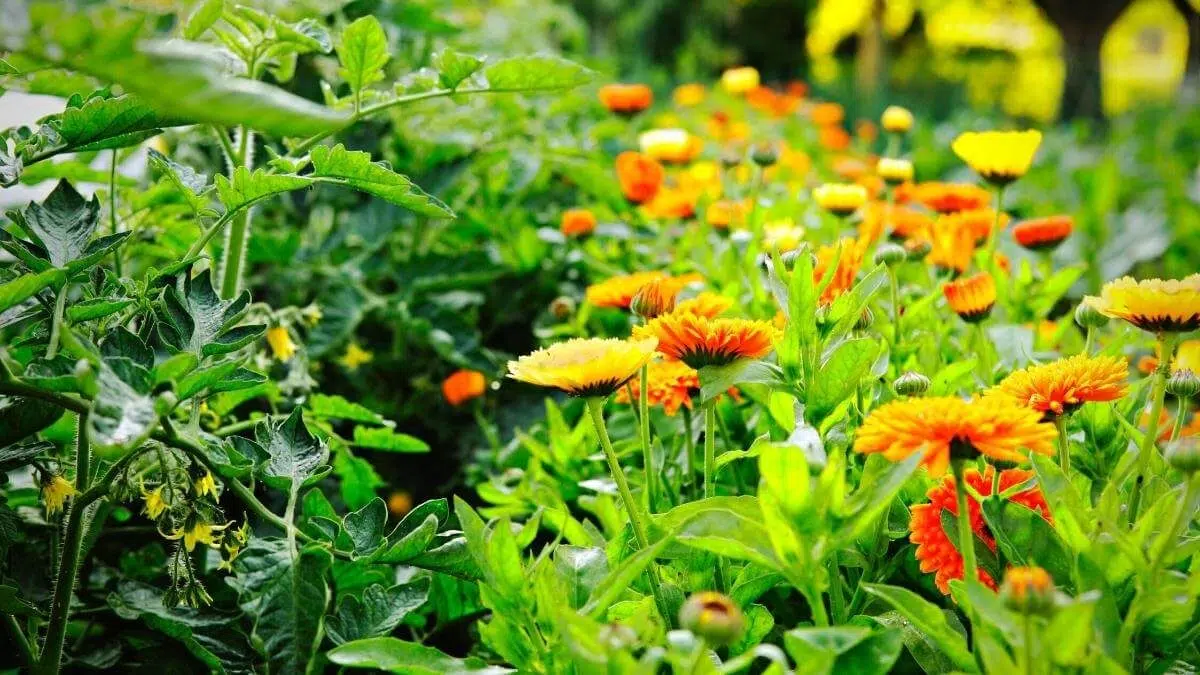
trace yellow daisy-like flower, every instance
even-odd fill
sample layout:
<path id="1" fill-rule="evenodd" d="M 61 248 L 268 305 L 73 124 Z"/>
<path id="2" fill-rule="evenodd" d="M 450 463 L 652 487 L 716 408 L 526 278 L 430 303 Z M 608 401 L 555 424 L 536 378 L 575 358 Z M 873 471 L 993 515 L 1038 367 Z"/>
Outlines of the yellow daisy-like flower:
<path id="1" fill-rule="evenodd" d="M 769 250 L 777 250 L 781 252 L 786 252 L 798 248 L 804 237 L 806 232 L 804 228 L 795 224 L 791 218 L 785 218 L 763 224 L 764 245 Z"/>
<path id="2" fill-rule="evenodd" d="M 292 340 L 288 330 L 285 326 L 279 325 L 269 327 L 266 333 L 266 339 L 274 357 L 280 361 L 288 361 L 293 357 L 296 351 L 296 345 Z"/>
<path id="3" fill-rule="evenodd" d="M 1050 418 L 1070 412 L 1086 402 L 1103 402 L 1116 400 L 1127 394 L 1128 365 L 1123 357 L 1090 356 L 1082 354 L 1052 362 L 1029 367 L 1012 373 L 985 395 L 1007 399 L 1016 404 L 1030 408 Z"/>
<path id="4" fill-rule="evenodd" d="M 1017 131 L 966 132 L 958 136 L 951 145 L 954 153 L 983 178 L 994 185 L 1003 186 L 1023 176 L 1029 169 L 1042 139 L 1042 132 L 1035 130 Z"/>
<path id="5" fill-rule="evenodd" d="M 1099 296 L 1086 296 L 1084 302 L 1106 316 L 1124 320 L 1141 329 L 1152 332 L 1189 332 L 1200 328 L 1200 274 L 1193 274 L 1181 280 L 1152 279 L 1137 281 L 1130 277 L 1124 277 L 1105 284 Z"/>
<path id="6" fill-rule="evenodd" d="M 356 370 L 361 366 L 373 360 L 373 352 L 363 349 L 357 342 L 351 342 L 347 345 L 345 353 L 338 360 L 344 367 L 350 370 Z"/>
<path id="7" fill-rule="evenodd" d="M 643 153 L 653 159 L 662 162 L 681 164 L 689 162 L 699 154 L 703 147 L 702 139 L 689 133 L 683 129 L 673 128 L 671 129 L 655 129 L 644 132 L 639 136 L 639 144 Z"/>
<path id="8" fill-rule="evenodd" d="M 943 292 L 951 309 L 965 321 L 975 323 L 983 320 L 989 316 L 997 298 L 995 282 L 990 274 L 983 272 L 943 284 Z"/>
<path id="9" fill-rule="evenodd" d="M 673 101 L 677 106 L 684 107 L 690 107 L 701 104 L 706 96 L 706 89 L 703 84 L 695 83 L 679 85 L 673 92 L 672 97 Z"/>
<path id="10" fill-rule="evenodd" d="M 41 486 L 41 494 L 47 514 L 51 515 L 61 512 L 67 499 L 77 494 L 75 486 L 60 475 L 56 474 L 44 479 Z"/>
<path id="11" fill-rule="evenodd" d="M 169 504 L 163 496 L 164 485 L 161 485 L 153 490 L 147 491 L 143 485 L 141 491 L 141 495 L 144 502 L 143 511 L 150 519 L 156 520 L 169 508 Z"/>
<path id="12" fill-rule="evenodd" d="M 899 134 L 906 133 L 912 128 L 914 121 L 913 113 L 907 109 L 896 105 L 891 105 L 886 108 L 882 114 L 881 119 L 881 124 L 886 131 Z"/>
<path id="13" fill-rule="evenodd" d="M 681 313 L 686 312 L 710 318 L 718 316 L 728 310 L 734 303 L 733 299 L 708 291 L 703 291 L 693 298 L 681 301 L 676 305 L 675 312 Z"/>
<path id="14" fill-rule="evenodd" d="M 900 461 L 915 453 L 923 455 L 922 463 L 932 475 L 943 475 L 953 456 L 966 459 L 981 454 L 993 460 L 1012 462 L 1023 462 L 1030 451 L 1048 455 L 1052 454 L 1057 433 L 1053 425 L 1043 422 L 1039 412 L 997 399 L 964 400 L 956 397 L 907 398 L 891 402 L 872 411 L 858 431 L 853 449 L 861 454 L 881 453 L 890 461 Z"/>
<path id="15" fill-rule="evenodd" d="M 195 479 L 193 485 L 194 491 L 197 496 L 203 496 L 207 495 L 216 496 L 216 483 L 211 473 L 206 470 L 202 475 Z"/>
<path id="16" fill-rule="evenodd" d="M 879 159 L 876 166 L 876 174 L 886 182 L 891 185 L 896 185 L 913 180 L 914 174 L 914 168 L 912 162 L 908 160 L 903 159 L 885 158 Z"/>
<path id="17" fill-rule="evenodd" d="M 859 184 L 835 183 L 827 183 L 813 189 L 813 198 L 821 208 L 840 216 L 846 216 L 855 212 L 866 203 L 868 196 L 866 188 Z"/>
<path id="18" fill-rule="evenodd" d="M 1200 340 L 1194 339 L 1182 341 L 1177 348 L 1171 368 L 1172 372 L 1182 370 L 1189 370 L 1196 374 L 1200 374 Z"/>
<path id="19" fill-rule="evenodd" d="M 628 381 L 653 357 L 658 340 L 651 338 L 624 340 L 612 338 L 576 338 L 555 344 L 508 363 L 508 376 L 519 381 L 560 390 L 572 396 L 587 397 L 601 397 L 610 395 Z"/>
<path id="20" fill-rule="evenodd" d="M 657 318 L 634 329 L 634 336 L 638 338 L 657 338 L 658 350 L 668 357 L 680 360 L 695 369 L 715 365 L 725 365 L 743 358 L 760 358 L 770 352 L 781 334 L 770 322 L 742 319 L 710 318 L 690 313 L 677 311 Z"/>

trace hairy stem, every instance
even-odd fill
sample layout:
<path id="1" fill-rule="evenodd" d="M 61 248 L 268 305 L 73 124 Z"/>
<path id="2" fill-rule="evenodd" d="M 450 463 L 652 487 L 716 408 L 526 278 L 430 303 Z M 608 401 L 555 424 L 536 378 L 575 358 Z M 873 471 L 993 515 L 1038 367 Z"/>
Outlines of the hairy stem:
<path id="1" fill-rule="evenodd" d="M 48 360 L 53 358 L 57 354 L 60 340 L 66 297 L 68 293 L 68 282 L 64 281 L 58 291 L 52 317 L 51 330 L 45 358 Z"/>
<path id="2" fill-rule="evenodd" d="M 241 285 L 241 274 L 244 261 L 246 245 L 248 241 L 251 209 L 245 208 L 237 213 L 229 230 L 225 252 L 224 270 L 221 287 L 221 298 L 230 300 L 237 295 Z M 250 167 L 252 160 L 250 151 L 253 141 L 253 132 L 242 126 L 239 130 L 239 141 L 236 158 L 238 166 Z"/>
<path id="3" fill-rule="evenodd" d="M 715 399 L 705 404 L 704 458 L 703 462 L 704 482 L 704 498 L 716 497 L 715 470 L 715 422 L 716 416 Z"/>
<path id="4" fill-rule="evenodd" d="M 646 493 L 646 502 L 651 513 L 654 511 L 656 502 L 655 498 L 657 483 L 650 440 L 650 432 L 648 398 L 648 365 L 643 365 L 640 370 L 639 379 L 639 396 L 637 401 L 639 429 L 639 437 L 643 454 L 644 470 L 644 481 Z"/>

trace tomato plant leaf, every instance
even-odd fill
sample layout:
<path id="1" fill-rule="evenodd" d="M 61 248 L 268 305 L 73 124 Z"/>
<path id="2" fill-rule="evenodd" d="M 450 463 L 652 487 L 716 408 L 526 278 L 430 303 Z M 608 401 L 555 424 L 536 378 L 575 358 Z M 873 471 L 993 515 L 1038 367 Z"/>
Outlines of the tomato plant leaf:
<path id="1" fill-rule="evenodd" d="M 407 615 L 419 608 L 427 601 L 430 588 L 430 578 L 423 577 L 408 583 L 386 588 L 379 584 L 374 584 L 363 590 L 361 598 L 349 594 L 339 604 L 336 614 L 328 619 L 327 631 L 332 641 L 338 645 L 357 640 L 387 635 L 401 623 Z"/>
<path id="2" fill-rule="evenodd" d="M 383 79 L 383 68 L 390 58 L 386 33 L 377 19 L 371 14 L 360 18 L 351 23 L 343 30 L 339 44 L 336 49 L 340 64 L 339 75 L 350 87 L 353 93 L 357 94 L 370 85 Z"/>
<path id="3" fill-rule="evenodd" d="M 578 64 L 560 57 L 548 55 L 533 55 L 502 59 L 486 66 L 483 70 L 489 90 L 514 92 L 565 89 L 582 85 L 591 81 L 594 75 L 592 71 Z"/>
<path id="4" fill-rule="evenodd" d="M 256 440 L 266 452 L 268 459 L 259 469 L 260 478 L 269 486 L 284 490 L 297 490 L 318 481 L 331 470 L 326 463 L 329 457 L 329 450 L 325 443 L 312 435 L 304 422 L 301 408 L 297 408 L 286 418 L 260 422 L 255 431 Z"/>
<path id="5" fill-rule="evenodd" d="M 474 656 L 463 659 L 450 656 L 433 647 L 389 637 L 375 637 L 351 642 L 337 646 L 326 653 L 330 661 L 337 665 L 354 668 L 367 668 L 408 675 L 499 675 L 515 672 L 511 669 L 490 665 Z"/>

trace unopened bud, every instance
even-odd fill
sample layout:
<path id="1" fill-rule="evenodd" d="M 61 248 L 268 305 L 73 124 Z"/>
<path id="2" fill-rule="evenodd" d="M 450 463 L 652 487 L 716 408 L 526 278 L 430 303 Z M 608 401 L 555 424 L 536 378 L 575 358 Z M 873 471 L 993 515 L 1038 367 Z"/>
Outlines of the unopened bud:
<path id="1" fill-rule="evenodd" d="M 874 255 L 874 263 L 892 266 L 906 260 L 908 254 L 904 247 L 891 243 L 885 243 L 878 246 Z"/>
<path id="2" fill-rule="evenodd" d="M 1180 471 L 1189 475 L 1200 471 L 1200 436 L 1184 436 L 1169 444 L 1164 454 L 1167 464 Z"/>
<path id="3" fill-rule="evenodd" d="M 778 160 L 778 152 L 774 144 L 768 143 L 762 143 L 755 146 L 751 154 L 751 158 L 754 163 L 761 167 L 767 167 L 775 164 Z"/>
<path id="4" fill-rule="evenodd" d="M 745 619 L 741 610 L 730 598 L 718 592 L 709 591 L 693 594 L 681 607 L 679 620 L 681 626 L 702 638 L 711 646 L 720 646 L 731 644 L 741 636 L 745 627 Z"/>
<path id="5" fill-rule="evenodd" d="M 923 260 L 932 250 L 932 243 L 924 239 L 910 239 L 904 245 L 908 259 L 915 262 Z"/>
<path id="6" fill-rule="evenodd" d="M 876 172 L 879 177 L 888 184 L 893 186 L 902 184 L 913 180 L 914 172 L 914 168 L 911 161 L 903 159 L 885 158 L 881 158 L 877 163 L 876 168 Z"/>
<path id="7" fill-rule="evenodd" d="M 1166 387 L 1167 392 L 1176 397 L 1182 399 L 1189 399 L 1194 397 L 1200 393 L 1200 379 L 1191 369 L 1181 369 L 1173 372 L 1167 382 Z"/>
<path id="8" fill-rule="evenodd" d="M 630 308 L 634 314 L 645 319 L 651 319 L 670 312 L 675 308 L 678 284 L 675 280 L 667 278 L 660 278 L 646 283 L 636 292 L 631 301 Z"/>
<path id="9" fill-rule="evenodd" d="M 897 378 L 893 383 L 893 391 L 900 396 L 921 396 L 927 392 L 931 384 L 930 378 L 920 373 L 913 371 L 907 371 Z"/>
<path id="10" fill-rule="evenodd" d="M 886 108 L 883 113 L 881 119 L 881 123 L 884 129 L 891 133 L 907 133 L 913 125 L 914 121 L 914 116 L 908 109 L 898 106 L 893 105 Z"/>
<path id="11" fill-rule="evenodd" d="M 1074 319 L 1077 324 L 1083 328 L 1097 328 L 1105 326 L 1108 322 L 1109 318 L 1103 314 L 1092 304 L 1085 299 L 1077 307 L 1074 314 Z"/>
<path id="12" fill-rule="evenodd" d="M 1051 577 L 1042 567 L 1011 567 L 1005 573 L 1000 593 L 1003 600 L 1011 610 L 1025 614 L 1044 615 L 1051 613 L 1054 607 L 1055 588 Z"/>
<path id="13" fill-rule="evenodd" d="M 554 318 L 561 321 L 568 319 L 575 310 L 575 303 L 573 299 L 565 296 L 559 296 L 552 301 L 549 306 L 549 311 Z"/>

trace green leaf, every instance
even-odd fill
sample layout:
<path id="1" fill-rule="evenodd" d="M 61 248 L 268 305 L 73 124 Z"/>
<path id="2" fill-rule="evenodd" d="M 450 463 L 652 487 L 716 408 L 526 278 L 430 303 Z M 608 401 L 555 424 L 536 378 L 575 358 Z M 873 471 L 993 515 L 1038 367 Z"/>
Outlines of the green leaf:
<path id="1" fill-rule="evenodd" d="M 378 637 L 346 643 L 329 651 L 326 655 L 332 663 L 345 667 L 374 669 L 407 675 L 461 675 L 467 673 L 474 675 L 499 675 L 515 671 L 507 668 L 487 665 L 484 661 L 474 657 L 463 659 L 452 657 L 432 647 L 388 637 Z"/>
<path id="2" fill-rule="evenodd" d="M 879 455 L 868 457 L 858 489 L 845 501 L 844 517 L 849 521 L 847 535 L 850 540 L 859 537 L 879 517 L 885 517 L 895 498 L 919 466 L 922 457 L 919 453 L 915 453 L 901 462 L 892 462 Z"/>
<path id="3" fill-rule="evenodd" d="M 439 79 L 443 87 L 454 90 L 462 82 L 479 70 L 482 66 L 484 60 L 479 57 L 461 53 L 450 48 L 446 48 L 433 57 L 433 66 L 439 71 Z"/>
<path id="4" fill-rule="evenodd" d="M 35 244 L 41 248 L 40 256 L 56 268 L 64 268 L 83 257 L 96 232 L 100 211 L 100 204 L 97 197 L 87 200 L 75 190 L 66 180 L 60 182 L 41 204 L 31 203 L 22 211 L 9 214 L 25 231 L 36 238 Z"/>
<path id="5" fill-rule="evenodd" d="M 544 55 L 533 55 L 504 59 L 490 64 L 482 70 L 490 90 L 515 92 L 566 89 L 586 84 L 593 79 L 594 73 L 590 70 L 573 62 L 556 56 Z"/>
<path id="6" fill-rule="evenodd" d="M 387 635 L 409 614 L 423 605 L 429 596 L 430 577 L 423 577 L 408 583 L 386 589 L 380 584 L 371 585 L 363 591 L 361 599 L 353 595 L 346 596 L 338 606 L 336 615 L 329 617 L 327 628 L 331 640 L 338 645 L 356 640 Z"/>
<path id="7" fill-rule="evenodd" d="M 243 166 L 236 169 L 231 179 L 219 174 L 215 179 L 217 194 L 227 211 L 231 212 L 247 207 L 272 196 L 312 186 L 312 179 L 291 174 L 272 174 L 261 168 L 252 171 Z"/>
<path id="8" fill-rule="evenodd" d="M 608 561 L 604 549 L 597 547 L 586 548 L 561 544 L 554 552 L 554 565 L 559 575 L 566 583 L 568 595 L 568 603 L 573 610 L 582 607 L 595 589 L 608 573 Z"/>
<path id="9" fill-rule="evenodd" d="M 354 430 L 353 445 L 359 447 L 393 452 L 412 453 L 418 453 L 429 452 L 430 448 L 424 441 L 409 435 L 396 432 L 387 427 L 367 427 L 357 426 Z"/>
<path id="10" fill-rule="evenodd" d="M 863 583 L 859 585 L 868 593 L 879 598 L 890 605 L 911 622 L 914 627 L 936 644 L 955 666 L 961 670 L 972 673 L 979 672 L 963 635 L 951 627 L 941 609 L 930 603 L 911 591 L 903 588 L 881 584 Z"/>
<path id="11" fill-rule="evenodd" d="M 10 444 L 4 445 L 12 442 L 8 440 L 8 428 L 3 426 L 3 432 L 0 433 L 4 438 L 0 440 L 0 474 L 28 465 L 39 454 L 48 453 L 54 450 L 54 445 L 43 441 Z M 8 422 L 3 413 L 8 399 L 0 402 L 0 421 Z M 0 587 L 1 594 L 4 587 Z M 0 611 L 6 611 L 1 608 Z"/>
<path id="12" fill-rule="evenodd" d="M 1007 500 L 985 499 L 982 503 L 982 514 L 1000 550 L 1011 564 L 1043 567 L 1059 584 L 1066 584 L 1073 576 L 1073 558 L 1052 525 L 1044 519 L 1040 513 L 1021 505 Z"/>
<path id="13" fill-rule="evenodd" d="M 354 93 L 360 92 L 368 86 L 383 79 L 383 68 L 389 59 L 387 36 L 378 20 L 373 15 L 366 15 L 347 25 L 342 34 L 340 42 L 336 49 L 340 64 L 339 76 L 347 82 Z"/>
<path id="14" fill-rule="evenodd" d="M 739 384 L 754 383 L 777 385 L 782 381 L 782 375 L 777 367 L 764 361 L 752 359 L 740 359 L 724 366 L 707 366 L 699 370 L 699 378 L 701 382 L 701 400 L 706 401 L 729 390 Z"/>
<path id="15" fill-rule="evenodd" d="M 61 392 L 81 392 L 80 380 L 75 373 L 76 360 L 64 355 L 60 354 L 49 360 L 38 358 L 30 362 L 25 371 L 23 378 L 26 382 L 42 389 Z"/>
<path id="16" fill-rule="evenodd" d="M 404 176 L 395 172 L 385 164 L 373 161 L 367 152 L 346 150 L 342 143 L 332 147 L 318 146 L 311 151 L 313 177 L 348 186 L 379 197 L 389 202 L 423 215 L 438 218 L 454 217 L 453 212 L 443 203 L 426 193 Z"/>
<path id="17" fill-rule="evenodd" d="M 204 33 L 219 20 L 224 10 L 224 0 L 203 0 L 188 17 L 184 23 L 182 31 L 184 39 L 194 40 Z"/>
<path id="18" fill-rule="evenodd" d="M 153 149 L 148 149 L 148 160 L 150 165 L 163 175 L 175 188 L 178 193 L 183 196 L 194 212 L 198 212 L 206 206 L 207 200 L 204 196 L 209 189 L 208 176 L 188 166 L 177 163 Z"/>
<path id="19" fill-rule="evenodd" d="M 804 672 L 816 675 L 832 675 L 836 673 L 853 673 L 857 675 L 887 674 L 898 657 L 904 645 L 900 631 L 888 630 L 874 632 L 864 627 L 839 626 L 823 628 L 796 628 L 784 634 L 784 644 L 790 656 L 799 664 L 804 664 Z"/>
<path id="20" fill-rule="evenodd" d="M 662 549 L 671 541 L 670 537 L 666 537 L 625 559 L 602 580 L 596 586 L 589 597 L 588 601 L 579 612 L 594 618 L 599 618 L 623 593 L 629 589 L 635 579 L 639 577 L 652 562 Z"/>
<path id="21" fill-rule="evenodd" d="M 993 579 L 1002 579 L 1002 572 L 999 559 L 987 544 L 978 534 L 972 534 L 972 538 L 978 567 L 987 573 Z M 940 519 L 940 524 L 944 533 L 956 550 L 962 550 L 959 541 L 957 517 L 947 509 L 942 509 Z"/>
<path id="22" fill-rule="evenodd" d="M 13 586 L 4 585 L 0 585 L 0 612 L 16 616 L 42 616 L 42 612 L 37 607 L 20 596 L 19 589 Z"/>
<path id="23" fill-rule="evenodd" d="M 153 400 L 150 396 L 152 378 L 148 370 L 128 359 L 122 358 L 113 358 L 101 361 L 97 370 L 97 393 L 92 403 L 87 429 L 93 446 L 99 456 L 110 460 L 122 456 L 142 443 L 158 424 Z"/>
<path id="24" fill-rule="evenodd" d="M 343 528 L 353 542 L 355 556 L 366 556 L 375 551 L 384 543 L 384 530 L 387 519 L 387 507 L 382 499 L 375 498 L 357 511 L 350 512 L 344 516 L 342 523 Z"/>
<path id="25" fill-rule="evenodd" d="M 163 127 L 181 125 L 183 121 L 162 116 L 143 101 L 133 96 L 126 95 L 112 98 L 94 96 L 78 107 L 67 107 L 61 115 L 42 121 L 56 125 L 64 145 L 56 152 L 80 152 L 125 147 L 137 144 L 160 133 Z"/>
<path id="26" fill-rule="evenodd" d="M 180 401 L 186 400 L 206 390 L 225 379 L 238 369 L 239 365 L 236 361 L 226 361 L 192 371 L 180 380 L 175 390 L 177 396 Z"/>
<path id="27" fill-rule="evenodd" d="M 281 490 L 296 490 L 316 482 L 328 473 L 331 468 L 326 464 L 329 454 L 327 446 L 311 434 L 304 422 L 301 408 L 297 408 L 283 421 L 274 420 L 261 422 L 256 428 L 256 439 L 268 454 L 268 460 L 259 469 L 260 476 L 267 485 Z"/>
<path id="28" fill-rule="evenodd" d="M 65 314 L 67 319 L 72 323 L 79 323 L 105 317 L 120 311 L 135 302 L 131 299 L 119 299 L 95 298 L 67 306 Z"/>
<path id="29" fill-rule="evenodd" d="M 944 396 L 957 394 L 963 388 L 973 386 L 972 376 L 978 363 L 978 358 L 969 358 L 945 365 L 931 380 L 928 396 Z"/>
<path id="30" fill-rule="evenodd" d="M 386 421 L 382 416 L 358 403 L 349 401 L 340 396 L 323 394 L 313 394 L 308 401 L 309 412 L 314 416 L 327 419 L 332 418 L 372 424 L 382 424 Z"/>
<path id="31" fill-rule="evenodd" d="M 370 462 L 355 456 L 347 447 L 339 447 L 334 457 L 333 469 L 341 482 L 340 486 L 342 497 L 348 507 L 353 508 L 358 508 L 365 505 L 376 498 L 376 489 L 384 485 L 383 481 L 375 470 Z"/>
<path id="32" fill-rule="evenodd" d="M 840 404 L 854 394 L 879 354 L 880 343 L 874 339 L 862 338 L 847 340 L 841 343 L 819 367 L 817 375 L 806 387 L 805 416 L 811 423 L 818 424 Z"/>
<path id="33" fill-rule="evenodd" d="M 212 356 L 235 350 L 256 339 L 266 328 L 262 325 L 235 326 L 245 312 L 250 300 L 249 291 L 244 292 L 233 300 L 222 300 L 213 288 L 210 269 L 206 269 L 193 278 L 186 271 L 176 284 L 165 289 L 159 311 L 159 334 L 167 345 L 178 350 L 187 350 L 202 356 Z"/>
<path id="34" fill-rule="evenodd" d="M 34 274 L 24 274 L 11 281 L 0 285 L 0 312 L 6 311 L 36 294 L 44 288 L 51 286 L 61 286 L 66 277 L 66 273 L 62 269 L 51 268 Z"/>

